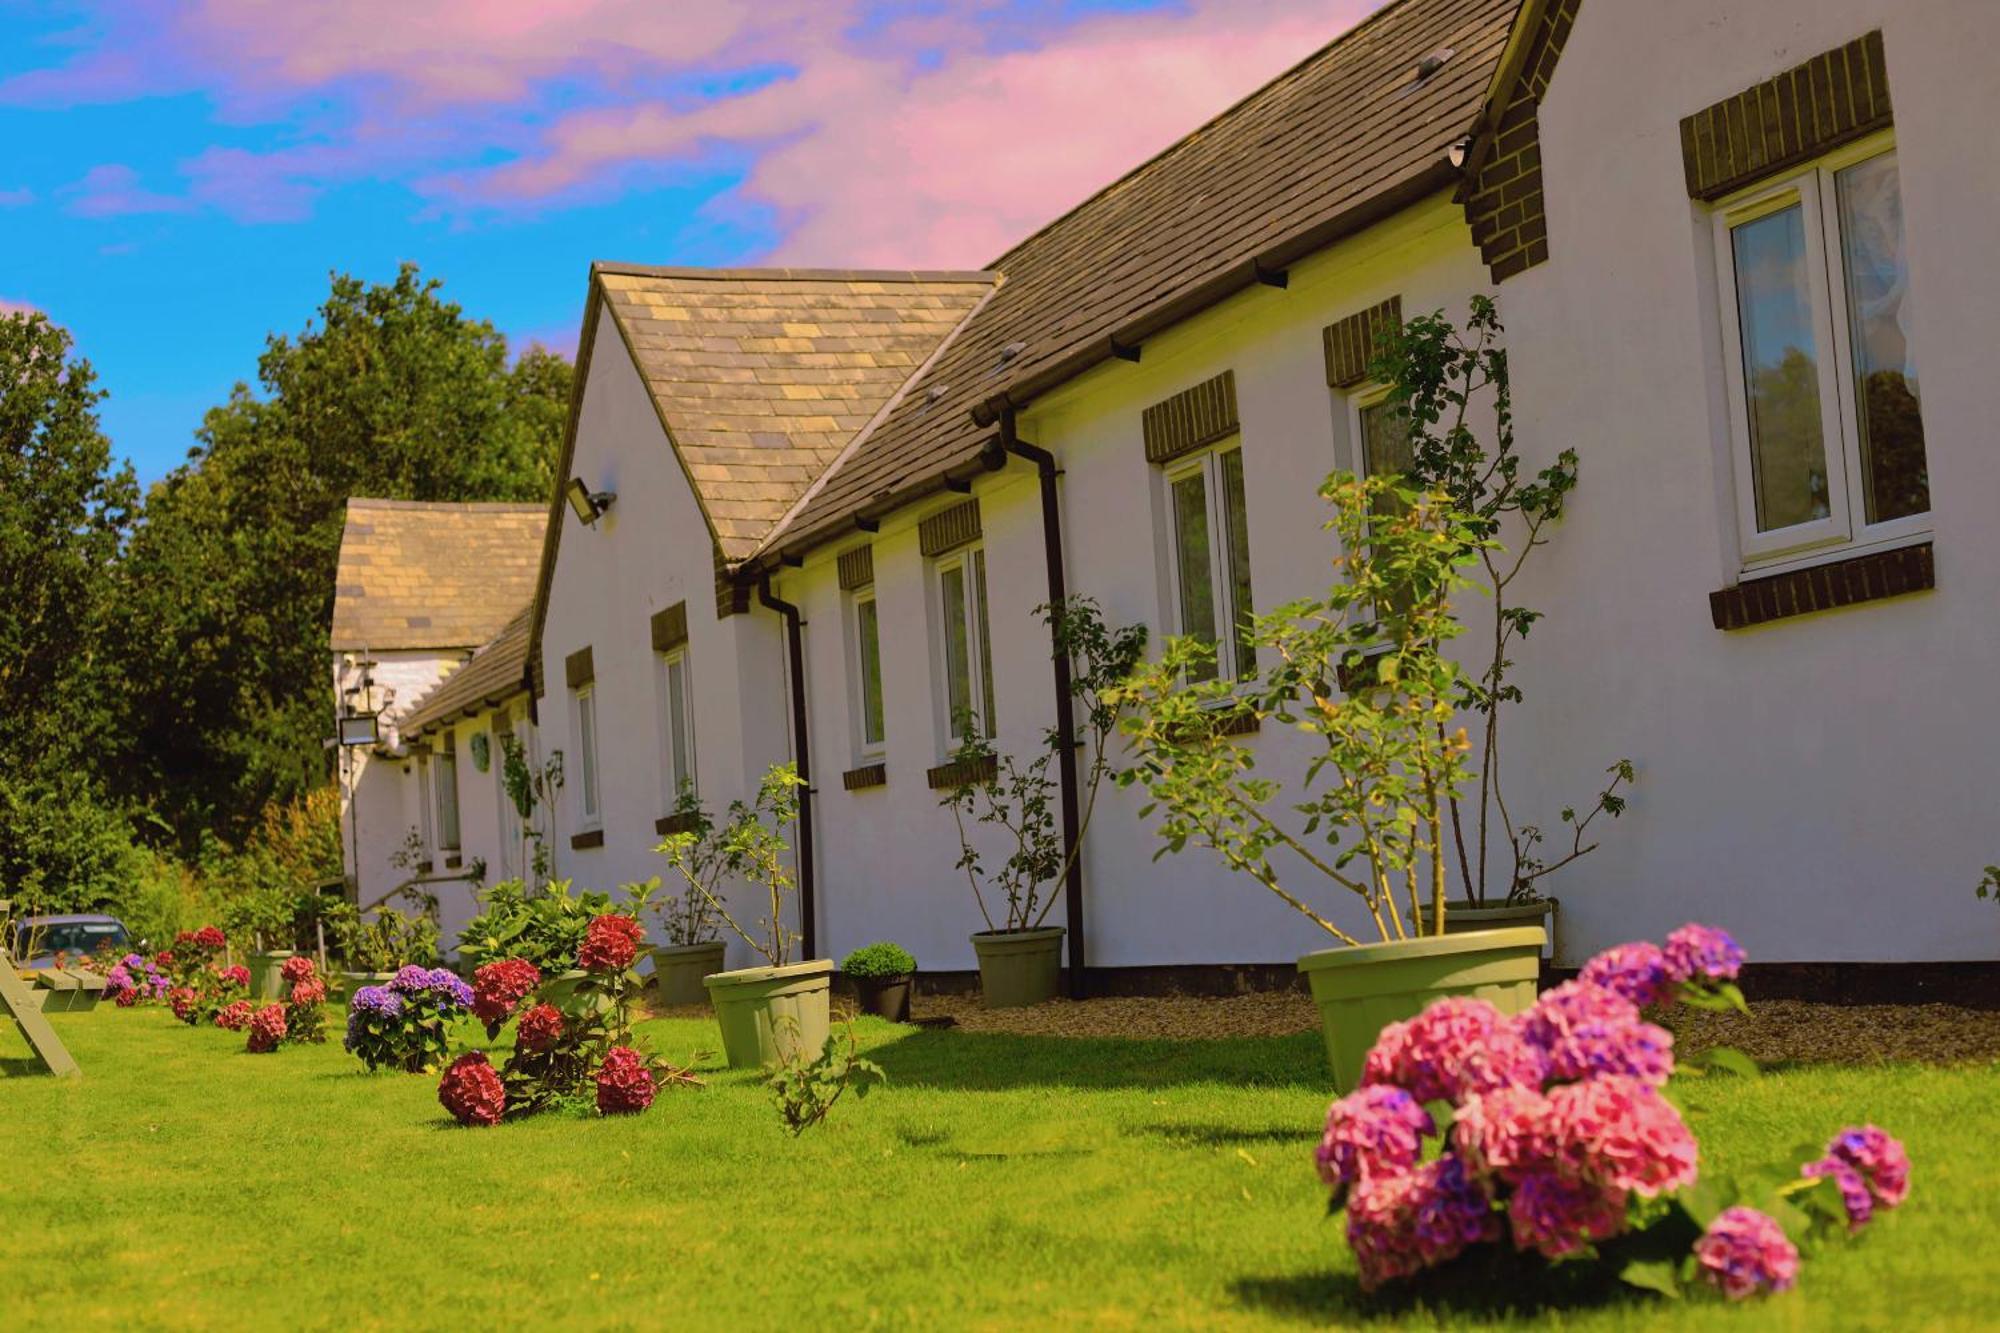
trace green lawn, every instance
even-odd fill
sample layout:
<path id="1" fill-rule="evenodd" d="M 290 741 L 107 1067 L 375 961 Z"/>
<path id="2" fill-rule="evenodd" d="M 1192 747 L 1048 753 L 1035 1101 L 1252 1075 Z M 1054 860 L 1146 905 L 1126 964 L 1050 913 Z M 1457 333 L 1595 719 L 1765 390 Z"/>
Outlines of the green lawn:
<path id="1" fill-rule="evenodd" d="M 1684 1093 L 1707 1163 L 1752 1166 L 1849 1122 L 1873 1118 L 1905 1138 L 1917 1164 L 1913 1200 L 1860 1241 L 1808 1264 L 1799 1291 L 1744 1309 L 1616 1296 L 1559 1312 L 1538 1307 L 1534 1288 L 1485 1284 L 1442 1304 L 1364 1298 L 1309 1161 L 1326 1098 L 1316 1037 L 1206 1042 L 1087 1041 L 922 1031 L 869 1021 L 863 1035 L 891 1083 L 798 1142 L 789 1139 L 755 1078 L 710 1068 L 707 1088 L 669 1092 L 636 1120 L 548 1119 L 461 1131 L 436 1103 L 434 1078 L 365 1073 L 337 1044 L 248 1056 L 238 1035 L 182 1027 L 163 1011 L 103 1008 L 53 1019 L 87 1073 L 82 1082 L 0 1077 L 0 1163 L 7 1181 L 0 1304 L 8 1329 L 122 1326 L 914 1328 L 1550 1325 L 1579 1328 L 1950 1328 L 2000 1321 L 2000 1289 L 1988 1243 L 2000 1230 L 1996 1068 L 1812 1068 L 1691 1085 Z M 708 1023 L 663 1019 L 644 1031 L 670 1057 L 717 1044 Z M 19 1037 L 2 1023 L 0 1069 L 22 1074 Z"/>

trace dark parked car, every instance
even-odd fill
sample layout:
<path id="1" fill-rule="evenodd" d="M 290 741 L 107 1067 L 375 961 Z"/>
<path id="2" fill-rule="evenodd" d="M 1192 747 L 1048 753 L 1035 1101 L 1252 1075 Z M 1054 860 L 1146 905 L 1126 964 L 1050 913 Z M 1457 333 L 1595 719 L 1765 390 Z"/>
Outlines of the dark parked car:
<path id="1" fill-rule="evenodd" d="M 72 959 L 102 952 L 120 956 L 130 950 L 130 936 L 124 924 L 114 917 L 100 914 L 59 914 L 24 918 L 17 921 L 9 950 L 17 963 L 30 968 L 53 967 L 55 955 L 61 953 Z"/>

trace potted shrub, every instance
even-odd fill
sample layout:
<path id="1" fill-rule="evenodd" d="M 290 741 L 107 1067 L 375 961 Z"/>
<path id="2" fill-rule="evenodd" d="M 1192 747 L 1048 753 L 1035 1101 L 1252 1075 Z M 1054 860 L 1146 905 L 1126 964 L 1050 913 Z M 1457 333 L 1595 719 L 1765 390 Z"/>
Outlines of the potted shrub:
<path id="1" fill-rule="evenodd" d="M 1461 631 L 1449 601 L 1483 541 L 1445 495 L 1336 472 L 1322 488 L 1339 541 L 1332 584 L 1321 598 L 1301 600 L 1259 617 L 1244 632 L 1264 652 L 1265 672 L 1258 680 L 1230 681 L 1216 675 L 1212 643 L 1180 637 L 1117 692 L 1133 706 L 1123 725 L 1137 760 L 1120 781 L 1147 788 L 1166 851 L 1201 845 L 1300 913 L 1339 945 L 1299 959 L 1319 1008 L 1337 1088 L 1352 1089 L 1377 1031 L 1443 995 L 1476 995 L 1511 1013 L 1533 1003 L 1545 933 L 1537 926 L 1446 936 L 1447 809 L 1467 779 L 1468 738 L 1454 718 L 1463 675 L 1442 646 Z M 1243 713 L 1293 726 L 1316 744 L 1297 791 L 1280 800 L 1281 783 L 1256 774 L 1254 750 L 1235 739 Z M 1348 891 L 1365 907 L 1375 942 L 1364 944 L 1287 887 L 1295 866 Z"/>
<path id="2" fill-rule="evenodd" d="M 754 803 L 732 802 L 721 837 L 726 875 L 765 890 L 768 914 L 751 929 L 738 922 L 723 899 L 708 887 L 692 884 L 722 921 L 765 961 L 764 965 L 713 974 L 704 979 L 721 1031 L 725 1055 L 731 1068 L 753 1068 L 779 1062 L 799 1052 L 812 1053 L 822 1050 L 830 1032 L 829 991 L 833 964 L 828 958 L 792 963 L 792 950 L 799 937 L 785 925 L 786 904 L 797 886 L 784 860 L 789 850 L 783 830 L 796 819 L 799 778 L 794 766 L 788 762 L 767 770 Z"/>
<path id="3" fill-rule="evenodd" d="M 680 893 L 664 897 L 656 911 L 668 943 L 651 949 L 656 1003 L 662 1006 L 688 1006 L 706 1003 L 709 997 L 703 978 L 723 971 L 726 946 L 719 936 L 719 920 L 714 908 L 730 860 L 724 837 L 690 787 L 683 787 L 671 817 L 673 828 L 657 848 L 687 885 Z"/>
<path id="4" fill-rule="evenodd" d="M 856 986 L 861 1011 L 897 1022 L 908 1022 L 917 960 L 905 948 L 890 942 L 876 942 L 853 950 L 841 961 L 840 969 Z"/>
<path id="5" fill-rule="evenodd" d="M 280 999 L 286 989 L 281 970 L 284 962 L 297 952 L 286 945 L 293 943 L 293 928 L 298 909 L 297 895 L 285 884 L 251 874 L 228 901 L 223 912 L 225 923 L 232 934 L 247 936 L 255 943 L 246 960 L 250 975 L 250 997 L 255 1000 Z"/>
<path id="6" fill-rule="evenodd" d="M 1471 580 L 1494 609 L 1491 639 L 1481 644 L 1479 674 L 1460 682 L 1458 706 L 1475 720 L 1476 781 L 1447 800 L 1451 830 L 1448 855 L 1460 894 L 1445 904 L 1446 933 L 1524 925 L 1553 925 L 1559 903 L 1543 891 L 1547 877 L 1597 848 L 1588 828 L 1601 813 L 1616 818 L 1626 806 L 1621 790 L 1635 779 L 1635 765 L 1623 757 L 1606 768 L 1608 780 L 1587 808 L 1565 807 L 1559 814 L 1567 834 L 1553 858 L 1542 854 L 1543 830 L 1535 824 L 1516 823 L 1504 794 L 1500 746 L 1501 712 L 1523 696 L 1511 673 L 1513 654 L 1542 614 L 1516 602 L 1513 589 L 1531 552 L 1545 543 L 1578 481 L 1577 455 L 1566 449 L 1542 472 L 1523 473 L 1514 441 L 1506 353 L 1497 343 L 1501 327 L 1493 300 L 1475 296 L 1463 333 L 1440 314 L 1415 317 L 1385 337 L 1371 370 L 1375 378 L 1392 387 L 1389 402 L 1408 430 L 1407 478 L 1412 485 L 1443 492 L 1476 539 Z M 1491 410 L 1490 447 L 1467 422 L 1474 402 Z M 1504 525 L 1516 531 L 1511 552 L 1497 543 Z"/>
<path id="7" fill-rule="evenodd" d="M 358 910 L 343 904 L 344 910 L 331 914 L 334 943 L 345 965 L 340 975 L 345 996 L 350 999 L 361 987 L 386 985 L 400 967 L 410 964 L 432 968 L 438 961 L 436 920 L 433 914 L 437 902 L 431 898 L 426 911 L 408 912 L 384 905 L 376 908 L 372 920 L 364 921 Z"/>
<path id="8" fill-rule="evenodd" d="M 1144 626 L 1109 631 L 1095 602 L 1077 597 L 1036 609 L 1072 663 L 1071 689 L 1080 723 L 1078 740 L 1087 750 L 1075 843 L 1065 849 L 1056 818 L 1058 785 L 1049 768 L 1059 757 L 1059 737 L 1050 730 L 1041 753 L 1024 766 L 997 751 L 966 715 L 960 728 L 965 740 L 952 756 L 959 779 L 940 801 L 953 815 L 962 853 L 955 867 L 964 871 L 987 929 L 971 936 L 979 966 L 984 1003 L 990 1008 L 1029 1006 L 1053 998 L 1058 990 L 1064 929 L 1046 924 L 1059 889 L 1081 849 L 1103 780 L 1113 774 L 1106 743 L 1116 733 L 1120 708 L 1109 692 L 1126 677 L 1145 649 Z M 1012 848 L 991 870 L 968 824 L 1000 830 L 999 842 Z M 1005 902 L 998 921 L 992 910 Z"/>

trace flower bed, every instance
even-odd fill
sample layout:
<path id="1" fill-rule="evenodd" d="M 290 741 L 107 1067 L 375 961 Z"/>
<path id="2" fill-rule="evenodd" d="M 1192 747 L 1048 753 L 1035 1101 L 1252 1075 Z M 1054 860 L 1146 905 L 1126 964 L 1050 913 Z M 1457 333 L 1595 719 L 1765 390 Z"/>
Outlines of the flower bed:
<path id="1" fill-rule="evenodd" d="M 1480 1000 L 1450 997 L 1383 1031 L 1367 1059 L 1361 1088 L 1331 1105 L 1316 1160 L 1336 1210 L 1346 1208 L 1346 1232 L 1366 1289 L 1433 1270 L 1477 1247 L 1504 1243 L 1546 1261 L 1597 1259 L 1634 1285 L 1671 1293 L 1699 1281 L 1734 1299 L 1793 1285 L 1803 1247 L 1864 1226 L 1877 1207 L 1894 1207 L 1907 1198 L 1909 1163 L 1899 1143 L 1872 1125 L 1842 1131 L 1816 1159 L 1745 1186 L 1700 1175 L 1696 1139 L 1663 1089 L 1677 1073 L 1755 1075 L 1755 1066 L 1723 1047 L 1676 1067 L 1672 1033 L 1643 1019 L 1642 1010 L 1682 1002 L 1706 1008 L 1745 1007 L 1733 982 L 1745 957 L 1725 932 L 1692 924 L 1672 933 L 1664 948 L 1648 943 L 1623 944 L 1592 959 L 1576 980 L 1546 992 L 1526 1014 L 1506 1018 Z"/>

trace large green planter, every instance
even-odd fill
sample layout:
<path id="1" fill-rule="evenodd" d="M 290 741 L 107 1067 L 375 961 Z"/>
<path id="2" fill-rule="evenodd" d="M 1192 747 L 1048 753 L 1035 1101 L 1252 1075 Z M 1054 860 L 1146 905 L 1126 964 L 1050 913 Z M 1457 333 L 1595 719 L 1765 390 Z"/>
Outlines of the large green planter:
<path id="1" fill-rule="evenodd" d="M 1538 927 L 1516 927 L 1318 951 L 1299 958 L 1297 967 L 1307 979 L 1319 1013 L 1336 1092 L 1343 1094 L 1356 1088 L 1368 1052 L 1385 1025 L 1413 1017 L 1435 999 L 1458 995 L 1482 998 L 1506 1014 L 1522 1013 L 1535 1002 L 1545 931 Z"/>
<path id="2" fill-rule="evenodd" d="M 1031 1006 L 1054 998 L 1059 992 L 1063 927 L 1014 931 L 980 932 L 971 936 L 978 961 L 985 1007 L 993 1009 Z"/>
<path id="3" fill-rule="evenodd" d="M 707 1003 L 709 996 L 703 982 L 705 977 L 722 972 L 726 946 L 723 941 L 718 940 L 691 945 L 655 947 L 651 952 L 654 968 L 655 1004 L 661 1006 L 692 1006 Z"/>
<path id="4" fill-rule="evenodd" d="M 258 1000 L 280 1000 L 287 994 L 281 970 L 285 961 L 296 955 L 294 950 L 271 950 L 251 953 L 248 957 L 248 969 L 251 975 L 250 998 Z"/>
<path id="5" fill-rule="evenodd" d="M 395 976 L 394 972 L 376 972 L 342 971 L 340 975 L 345 1001 L 351 1006 L 355 994 L 362 988 L 372 986 L 386 986 Z"/>
<path id="6" fill-rule="evenodd" d="M 704 983 L 720 1026 L 726 1059 L 731 1068 L 757 1068 L 776 1063 L 799 1051 L 814 1056 L 824 1048 L 830 1032 L 830 980 L 835 966 L 830 958 L 779 967 L 760 967 L 717 973 L 705 978 Z"/>
<path id="7" fill-rule="evenodd" d="M 1551 898 L 1538 898 L 1522 904 L 1508 906 L 1503 899 L 1490 900 L 1486 906 L 1476 906 L 1466 900 L 1447 900 L 1445 910 L 1445 930 L 1447 935 L 1520 927 L 1543 927 L 1552 943 L 1555 935 L 1555 917 L 1559 909 L 1558 901 Z M 1427 931 L 1431 913 L 1426 902 L 1419 913 L 1423 931 Z"/>

